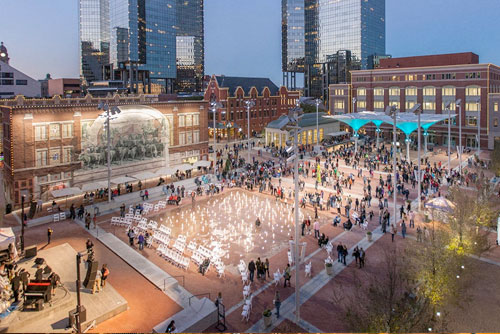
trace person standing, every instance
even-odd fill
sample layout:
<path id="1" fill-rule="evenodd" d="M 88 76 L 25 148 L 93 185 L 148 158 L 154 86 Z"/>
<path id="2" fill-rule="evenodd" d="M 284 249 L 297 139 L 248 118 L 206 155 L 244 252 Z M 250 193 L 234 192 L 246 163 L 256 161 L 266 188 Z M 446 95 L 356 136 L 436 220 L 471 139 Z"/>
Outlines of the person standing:
<path id="1" fill-rule="evenodd" d="M 260 258 L 259 256 L 255 264 L 256 266 L 257 273 L 257 277 L 259 280 L 262 276 L 262 260 L 261 262 Z"/>
<path id="2" fill-rule="evenodd" d="M 265 271 L 264 273 L 264 277 L 265 279 L 265 275 L 267 272 L 267 277 L 270 278 L 270 270 L 269 272 L 270 264 L 268 258 L 266 258 L 264 266 Z"/>
<path id="3" fill-rule="evenodd" d="M 123 219 L 125 216 L 125 205 L 123 202 L 122 205 L 120 207 L 120 215 Z"/>
<path id="4" fill-rule="evenodd" d="M 360 269 L 364 267 L 365 263 L 365 250 L 364 252 L 363 248 L 360 248 L 359 253 L 359 267 Z"/>
<path id="5" fill-rule="evenodd" d="M 409 226 L 410 228 L 414 228 L 414 226 L 415 214 L 413 210 L 411 210 L 409 216 Z"/>
<path id="6" fill-rule="evenodd" d="M 338 247 L 337 245 L 338 258 L 338 262 L 341 262 L 342 259 L 343 247 L 341 243 L 339 243 Z"/>
<path id="7" fill-rule="evenodd" d="M 138 238 L 139 250 L 143 250 L 144 246 L 144 240 L 145 242 L 144 235 L 141 233 L 140 233 Z"/>
<path id="8" fill-rule="evenodd" d="M 315 237 L 317 240 L 320 236 L 320 225 L 318 220 L 316 219 L 314 223 L 314 229 Z"/>
<path id="9" fill-rule="evenodd" d="M 101 279 L 101 285 L 103 288 L 106 284 L 106 281 L 108 277 L 110 272 L 108 268 L 107 269 L 107 264 L 103 264 L 101 271 L 102 276 Z"/>
<path id="10" fill-rule="evenodd" d="M 53 233 L 53 231 L 51 227 L 49 227 L 47 231 L 47 237 L 48 243 L 49 245 L 51 241 L 51 237 Z"/>
<path id="11" fill-rule="evenodd" d="M 129 241 L 130 246 L 134 247 L 134 242 L 135 234 L 133 230 L 134 229 L 130 229 L 128 233 Z"/>
<path id="12" fill-rule="evenodd" d="M 251 260 L 248 265 L 249 274 L 249 278 L 250 282 L 253 282 L 255 269 L 256 269 L 256 266 L 253 260 Z"/>
<path id="13" fill-rule="evenodd" d="M 140 196 L 142 200 L 143 202 L 144 200 L 144 196 L 145 198 L 144 192 L 142 189 L 140 192 Z"/>
<path id="14" fill-rule="evenodd" d="M 87 239 L 86 244 L 87 253 L 88 253 L 92 252 L 94 244 L 93 243 L 90 239 Z"/>
<path id="15" fill-rule="evenodd" d="M 94 285 L 92 289 L 92 294 L 95 294 L 95 292 L 100 292 L 101 290 L 101 284 L 102 274 L 101 270 L 97 270 Z"/>
<path id="16" fill-rule="evenodd" d="M 420 226 L 418 226 L 416 231 L 417 233 L 417 242 L 422 242 L 422 228 L 421 230 Z"/>
<path id="17" fill-rule="evenodd" d="M 147 201 L 149 198 L 149 193 L 147 189 L 146 189 L 144 193 L 144 196 Z"/>
<path id="18" fill-rule="evenodd" d="M 402 228 L 402 234 L 404 240 L 406 235 L 406 230 L 407 230 L 405 221 L 403 221 L 401 226 Z"/>
<path id="19" fill-rule="evenodd" d="M 288 280 L 288 286 L 291 287 L 291 281 L 290 283 L 291 275 L 291 270 L 290 265 L 288 262 L 287 266 L 284 271 L 284 287 L 286 287 L 286 284 Z"/>
<path id="20" fill-rule="evenodd" d="M 281 301 L 279 291 L 275 291 L 274 303 L 276 310 L 276 314 L 277 318 L 280 318 L 280 312 L 279 314 L 281 303 Z"/>
<path id="21" fill-rule="evenodd" d="M 70 207 L 70 219 L 73 219 L 73 221 L 76 217 L 76 212 L 75 207 L 73 202 Z"/>
<path id="22" fill-rule="evenodd" d="M 394 225 L 392 223 L 390 228 L 391 238 L 392 242 L 394 242 L 394 237 L 396 233 L 396 229 Z"/>
<path id="23" fill-rule="evenodd" d="M 342 261 L 345 266 L 346 266 L 346 258 L 348 254 L 348 251 L 346 245 L 343 245 L 342 256 Z"/>

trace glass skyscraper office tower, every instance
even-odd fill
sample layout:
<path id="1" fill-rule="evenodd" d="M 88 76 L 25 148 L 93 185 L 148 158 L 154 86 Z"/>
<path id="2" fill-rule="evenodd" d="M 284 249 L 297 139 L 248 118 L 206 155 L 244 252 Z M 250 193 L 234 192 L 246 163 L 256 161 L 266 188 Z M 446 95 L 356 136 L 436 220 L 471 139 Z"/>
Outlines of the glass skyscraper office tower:
<path id="1" fill-rule="evenodd" d="M 80 25 L 81 77 L 84 84 L 99 80 L 120 80 L 126 83 L 131 91 L 139 91 L 140 83 L 145 84 L 146 80 L 150 81 L 157 87 L 163 87 L 162 91 L 171 92 L 174 88 L 179 91 L 200 91 L 204 68 L 203 0 L 80 0 Z M 99 53 L 103 56 L 97 57 Z"/>
<path id="2" fill-rule="evenodd" d="M 316 87 L 326 85 L 324 69 L 330 67 L 323 65 L 332 61 L 338 61 L 342 64 L 358 64 L 362 68 L 370 68 L 369 59 L 371 55 L 385 55 L 385 0 L 282 0 L 282 46 L 283 72 L 305 72 L 304 85 L 306 96 L 320 97 L 324 94 Z M 291 64 L 299 63 L 304 58 L 304 66 L 294 68 Z M 349 60 L 343 59 L 338 54 L 339 50 L 344 55 L 349 55 Z M 350 51 L 350 55 L 344 51 Z M 289 76 L 285 73 L 284 78 Z"/>

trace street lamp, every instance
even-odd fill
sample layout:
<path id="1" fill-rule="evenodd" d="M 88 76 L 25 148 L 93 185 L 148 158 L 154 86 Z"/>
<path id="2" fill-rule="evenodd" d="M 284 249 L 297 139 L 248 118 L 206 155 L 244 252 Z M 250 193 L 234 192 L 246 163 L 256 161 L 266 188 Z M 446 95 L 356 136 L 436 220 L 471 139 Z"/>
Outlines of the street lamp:
<path id="1" fill-rule="evenodd" d="M 109 104 L 102 102 L 98 104 L 98 110 L 104 110 L 106 113 L 100 116 L 106 117 L 106 122 L 107 144 L 107 158 L 108 180 L 108 202 L 111 202 L 112 197 L 111 188 L 111 144 L 110 123 L 111 117 L 115 115 L 120 113 L 122 111 L 118 107 L 114 106 L 110 109 Z"/>
<path id="2" fill-rule="evenodd" d="M 459 166 L 460 180 L 462 177 L 462 150 L 463 152 L 462 143 L 462 112 L 461 99 L 458 99 L 456 102 L 456 106 L 458 106 L 459 110 L 459 150 L 458 148 L 459 154 Z"/>
<path id="3" fill-rule="evenodd" d="M 250 163 L 250 109 L 255 106 L 255 102 L 252 100 L 247 100 L 245 102 L 247 110 L 247 150 L 248 148 L 247 156 L 248 158 L 247 163 Z"/>
<path id="4" fill-rule="evenodd" d="M 215 170 L 217 159 L 216 154 L 216 119 L 217 109 L 221 108 L 222 104 L 218 102 L 214 101 L 213 100 L 210 104 L 210 109 L 213 114 L 213 136 L 214 140 L 213 151 L 214 156 L 213 161 L 214 173 L 215 175 Z"/>
<path id="5" fill-rule="evenodd" d="M 478 132 L 477 135 L 477 154 L 479 160 L 480 148 L 480 132 L 481 114 L 481 107 L 479 99 L 476 103 L 477 105 L 478 116 L 477 121 Z"/>
<path id="6" fill-rule="evenodd" d="M 421 114 L 422 112 L 421 105 L 417 103 L 410 111 L 410 113 L 414 113 L 417 114 L 418 118 L 418 151 L 417 155 L 418 161 L 418 209 L 420 212 L 421 204 L 421 158 L 420 154 L 421 148 Z"/>
<path id="7" fill-rule="evenodd" d="M 24 240 L 25 226 L 24 211 L 25 195 L 22 195 L 21 198 L 22 211 L 21 214 L 22 225 L 21 232 L 21 253 L 24 253 L 24 247 L 25 249 Z"/>
<path id="8" fill-rule="evenodd" d="M 394 213 L 394 222 L 393 226 L 396 227 L 396 215 L 397 211 L 396 200 L 396 135 L 397 127 L 396 129 L 397 115 L 398 113 L 395 105 L 391 105 L 386 107 L 385 114 L 393 118 L 393 194 L 394 210 L 393 215 Z"/>
<path id="9" fill-rule="evenodd" d="M 451 171 L 451 111 L 450 107 L 452 102 L 448 102 L 445 107 L 448 112 L 448 172 L 450 175 Z"/>
<path id="10" fill-rule="evenodd" d="M 296 313 L 295 311 L 296 322 L 298 322 L 300 318 L 300 297 L 299 274 L 299 266 L 300 262 L 299 249 L 299 194 L 298 169 L 299 156 L 298 147 L 298 137 L 300 130 L 299 121 L 302 116 L 303 111 L 298 104 L 297 106 L 289 111 L 288 118 L 289 119 L 287 127 L 288 131 L 293 131 L 294 137 L 293 151 L 294 153 L 291 157 L 287 159 L 287 162 L 294 161 L 294 177 L 295 201 L 294 205 L 295 241 L 295 264 L 296 268 L 295 273 L 295 293 Z M 291 148 L 289 148 L 286 153 L 291 153 Z"/>
<path id="11" fill-rule="evenodd" d="M 316 145 L 319 146 L 319 106 L 321 102 L 321 98 L 320 100 L 319 98 L 315 100 L 316 106 L 316 140 Z"/>

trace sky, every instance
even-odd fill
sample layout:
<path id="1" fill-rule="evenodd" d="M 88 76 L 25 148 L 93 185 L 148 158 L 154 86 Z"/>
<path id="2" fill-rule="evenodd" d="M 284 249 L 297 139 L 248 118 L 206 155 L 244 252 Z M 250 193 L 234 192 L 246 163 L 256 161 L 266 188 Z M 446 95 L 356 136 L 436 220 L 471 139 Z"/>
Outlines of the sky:
<path id="1" fill-rule="evenodd" d="M 471 51 L 480 55 L 480 62 L 500 65 L 500 0 L 386 0 L 386 52 L 394 57 Z M 281 63 L 281 0 L 205 0 L 205 73 L 238 76 L 270 77 L 278 86 L 282 82 Z M 79 77 L 78 42 L 78 0 L 0 0 L 0 39 L 8 47 L 11 65 L 37 79 L 41 79 L 49 72 L 53 78 L 68 77 Z"/>

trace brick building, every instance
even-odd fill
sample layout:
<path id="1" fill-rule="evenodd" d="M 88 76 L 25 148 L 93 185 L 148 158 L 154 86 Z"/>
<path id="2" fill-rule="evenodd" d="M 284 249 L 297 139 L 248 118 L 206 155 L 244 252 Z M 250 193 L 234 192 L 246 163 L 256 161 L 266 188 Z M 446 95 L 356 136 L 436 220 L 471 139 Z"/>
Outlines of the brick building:
<path id="1" fill-rule="evenodd" d="M 74 98 L 81 97 L 82 91 L 80 85 L 80 79 L 64 78 L 58 79 L 52 79 L 48 80 L 47 84 L 48 88 L 48 97 L 53 97 L 51 96 L 59 95 L 63 97 L 70 97 Z"/>
<path id="2" fill-rule="evenodd" d="M 25 99 L 20 96 L 12 100 L 0 100 L 0 109 L 2 113 L 3 131 L 2 140 L 5 159 L 4 176 L 6 202 L 19 205 L 21 196 L 33 194 L 35 198 L 43 197 L 51 190 L 81 185 L 90 182 L 107 180 L 107 144 L 105 126 L 106 117 L 97 107 L 100 102 L 108 103 L 110 108 L 117 107 L 119 112 L 110 121 L 112 166 L 112 177 L 128 175 L 144 171 L 155 171 L 166 166 L 170 167 L 184 163 L 208 159 L 207 102 L 202 101 L 168 102 L 157 102 L 156 97 L 148 96 L 94 98 L 89 95 L 84 98 L 76 99 L 64 99 L 57 96 L 51 99 Z"/>
<path id="3" fill-rule="evenodd" d="M 380 59 L 380 69 L 353 71 L 351 84 L 330 85 L 330 100 L 329 109 L 332 114 L 348 113 L 353 111 L 353 98 L 358 100 L 354 106 L 354 111 L 383 111 L 387 105 L 395 105 L 402 113 L 411 108 L 417 103 L 421 103 L 424 113 L 448 113 L 444 106 L 451 101 L 451 113 L 458 112 L 459 108 L 453 103 L 458 99 L 462 99 L 462 145 L 473 148 L 477 146 L 476 136 L 477 132 L 478 112 L 480 113 L 481 148 L 493 149 L 491 137 L 492 131 L 491 105 L 489 103 L 489 93 L 500 93 L 500 67 L 492 64 L 480 64 L 478 56 L 472 53 L 451 54 L 384 59 Z M 442 123 L 431 127 L 428 134 L 430 143 L 441 145 L 447 144 L 447 123 Z M 458 125 L 459 117 L 452 123 L 451 132 L 452 147 L 458 145 Z M 366 126 L 369 132 L 373 131 L 374 127 Z"/>
<path id="4" fill-rule="evenodd" d="M 224 138 L 229 140 L 241 138 L 247 136 L 247 111 L 245 101 L 251 100 L 255 102 L 255 106 L 250 109 L 250 132 L 253 136 L 258 133 L 262 133 L 268 123 L 278 118 L 284 114 L 288 114 L 289 109 L 295 106 L 300 97 L 300 91 L 290 91 L 283 86 L 279 88 L 269 79 L 265 78 L 231 77 L 213 75 L 209 81 L 204 96 L 205 101 L 216 101 L 222 103 L 222 108 L 218 110 L 216 119 L 217 125 L 217 135 L 220 139 Z M 208 124 L 209 128 L 213 128 L 213 115 L 209 113 L 209 120 Z"/>

